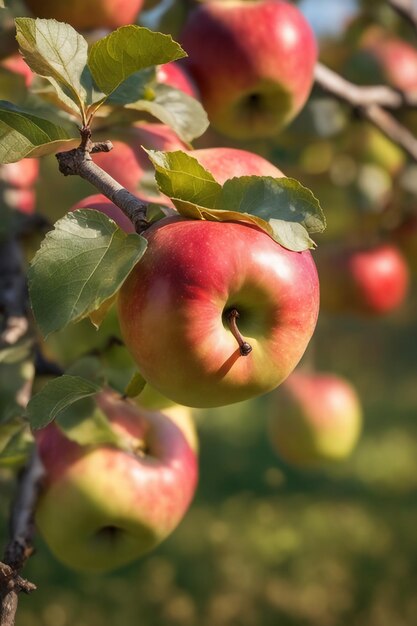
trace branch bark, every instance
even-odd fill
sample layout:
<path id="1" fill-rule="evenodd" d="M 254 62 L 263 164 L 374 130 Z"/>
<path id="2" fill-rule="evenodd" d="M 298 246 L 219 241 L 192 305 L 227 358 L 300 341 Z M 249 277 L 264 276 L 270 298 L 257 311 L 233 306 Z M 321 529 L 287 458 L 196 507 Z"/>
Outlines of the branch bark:
<path id="1" fill-rule="evenodd" d="M 415 0 L 387 0 L 388 4 L 397 12 L 403 17 L 417 30 L 417 5 Z"/>
<path id="2" fill-rule="evenodd" d="M 417 161 L 417 138 L 389 112 L 384 108 L 399 108 L 405 104 L 415 106 L 417 102 L 416 95 L 406 95 L 384 86 L 376 86 L 362 87 L 352 83 L 321 63 L 317 63 L 315 70 L 315 81 L 323 90 L 338 99 L 348 104 L 357 111 L 363 117 L 372 123 L 388 137 L 404 149 L 407 154 Z"/>
<path id="3" fill-rule="evenodd" d="M 34 452 L 28 465 L 25 469 L 20 479 L 18 493 L 12 509 L 10 533 L 11 537 L 5 551 L 3 562 L 0 562 L 0 626 L 14 626 L 19 594 L 22 592 L 29 593 L 35 590 L 36 586 L 20 576 L 21 570 L 33 551 L 32 540 L 33 542 L 34 528 L 33 516 L 38 497 L 43 473 L 43 469 L 36 452 Z"/>
<path id="4" fill-rule="evenodd" d="M 91 157 L 91 153 L 100 152 L 109 152 L 113 146 L 110 142 L 93 143 L 90 138 L 92 134 L 88 128 L 82 128 L 81 132 L 82 140 L 79 147 L 69 151 L 56 154 L 59 165 L 59 169 L 65 176 L 72 175 L 77 175 L 88 181 L 123 211 L 126 216 L 131 220 L 137 233 L 142 233 L 149 225 L 146 218 L 147 206 L 134 195 L 128 191 L 94 162 Z"/>

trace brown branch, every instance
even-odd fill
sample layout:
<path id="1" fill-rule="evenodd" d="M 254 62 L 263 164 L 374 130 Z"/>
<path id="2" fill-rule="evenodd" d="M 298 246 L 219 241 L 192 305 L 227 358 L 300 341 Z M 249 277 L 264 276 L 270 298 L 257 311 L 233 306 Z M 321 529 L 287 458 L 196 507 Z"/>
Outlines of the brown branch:
<path id="1" fill-rule="evenodd" d="M 388 4 L 398 13 L 410 23 L 413 27 L 417 29 L 417 6 L 414 0 L 387 0 Z"/>
<path id="2" fill-rule="evenodd" d="M 316 84 L 329 94 L 353 107 L 360 115 L 372 123 L 394 142 L 404 149 L 407 154 L 417 161 L 417 138 L 389 112 L 384 108 L 398 108 L 405 104 L 411 104 L 412 99 L 417 99 L 411 95 L 407 96 L 385 86 L 363 87 L 353 84 L 319 62 L 315 69 L 315 78 Z"/>
<path id="3" fill-rule="evenodd" d="M 34 532 L 34 512 L 40 489 L 41 482 L 43 475 L 43 468 L 35 451 L 28 465 L 25 469 L 20 479 L 18 493 L 13 505 L 11 519 L 10 540 L 6 548 L 4 558 L 0 565 L 0 626 L 13 626 L 15 622 L 15 616 L 18 604 L 18 597 L 21 592 L 29 593 L 36 589 L 36 586 L 21 577 L 20 572 L 33 551 L 32 543 Z"/>
<path id="4" fill-rule="evenodd" d="M 149 225 L 146 218 L 147 205 L 134 195 L 128 191 L 94 162 L 91 157 L 91 153 L 109 151 L 113 148 L 111 142 L 92 143 L 91 134 L 88 127 L 80 130 L 82 139 L 79 147 L 69 151 L 56 154 L 59 165 L 59 169 L 65 176 L 72 175 L 77 175 L 88 181 L 123 211 L 126 216 L 131 220 L 137 233 L 143 232 Z"/>

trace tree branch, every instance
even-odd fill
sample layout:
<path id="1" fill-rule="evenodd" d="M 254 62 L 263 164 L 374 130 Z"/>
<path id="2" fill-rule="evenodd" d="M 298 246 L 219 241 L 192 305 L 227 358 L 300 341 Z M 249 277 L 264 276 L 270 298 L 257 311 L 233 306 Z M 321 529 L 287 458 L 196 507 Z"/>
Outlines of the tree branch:
<path id="1" fill-rule="evenodd" d="M 91 130 L 89 126 L 80 127 L 81 142 L 78 148 L 64 152 L 59 152 L 55 155 L 58 160 L 60 172 L 66 176 L 80 176 L 91 184 L 123 211 L 133 224 L 137 233 L 141 233 L 149 226 L 146 216 L 147 205 L 120 184 L 92 160 L 91 154 L 97 152 L 110 152 L 113 148 L 111 141 L 102 141 L 95 144 L 91 139 Z"/>
<path id="2" fill-rule="evenodd" d="M 34 532 L 34 526 L 33 517 L 43 475 L 43 468 L 35 451 L 28 465 L 20 478 L 18 494 L 13 505 L 11 519 L 10 540 L 5 550 L 4 561 L 0 563 L 0 626 L 14 626 L 19 593 L 29 593 L 36 589 L 36 586 L 21 577 L 20 572 L 33 551 L 32 543 Z"/>
<path id="3" fill-rule="evenodd" d="M 406 95 L 384 86 L 366 87 L 355 85 L 321 63 L 317 63 L 315 70 L 315 81 L 323 90 L 354 108 L 363 117 L 372 123 L 388 137 L 406 151 L 417 162 L 417 140 L 412 133 L 384 108 L 400 108 L 403 104 L 416 105 L 417 101 L 416 95 Z"/>
<path id="4" fill-rule="evenodd" d="M 410 23 L 413 27 L 417 29 L 417 6 L 414 0 L 387 0 L 388 4 L 398 13 Z"/>

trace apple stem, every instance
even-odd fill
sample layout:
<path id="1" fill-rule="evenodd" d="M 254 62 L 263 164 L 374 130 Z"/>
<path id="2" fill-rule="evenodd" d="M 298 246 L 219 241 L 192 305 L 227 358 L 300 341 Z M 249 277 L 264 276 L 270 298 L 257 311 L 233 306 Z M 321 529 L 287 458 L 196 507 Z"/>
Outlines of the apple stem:
<path id="1" fill-rule="evenodd" d="M 227 315 L 227 319 L 229 323 L 231 332 L 237 341 L 239 346 L 241 356 L 248 356 L 252 350 L 252 346 L 247 342 L 245 341 L 240 332 L 237 325 L 237 320 L 240 316 L 239 312 L 234 307 Z"/>

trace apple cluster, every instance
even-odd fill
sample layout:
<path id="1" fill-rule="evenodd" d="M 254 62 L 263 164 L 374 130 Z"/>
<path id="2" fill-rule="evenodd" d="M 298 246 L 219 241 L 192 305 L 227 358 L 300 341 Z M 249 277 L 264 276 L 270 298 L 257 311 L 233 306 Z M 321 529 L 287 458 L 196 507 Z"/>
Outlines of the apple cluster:
<path id="1" fill-rule="evenodd" d="M 53 553 L 70 568 L 98 573 L 122 566 L 153 549 L 177 527 L 190 505 L 198 482 L 198 442 L 191 409 L 224 406 L 271 393 L 270 438 L 281 459 L 290 465 L 308 469 L 345 458 L 353 450 L 361 431 L 362 411 L 356 392 L 348 382 L 336 375 L 294 371 L 306 350 L 316 326 L 319 310 L 319 276 L 323 309 L 331 313 L 382 315 L 398 308 L 405 299 L 409 283 L 407 264 L 394 244 L 324 246 L 315 263 L 309 249 L 295 250 L 282 245 L 255 222 L 231 217 L 222 221 L 203 211 L 200 219 L 185 218 L 177 210 L 175 192 L 168 196 L 158 185 L 149 151 L 185 153 L 207 172 L 218 187 L 235 178 L 258 177 L 290 181 L 274 163 L 248 150 L 234 147 L 207 147 L 207 138 L 195 149 L 166 124 L 136 121 L 104 129 L 114 150 L 95 154 L 92 161 L 148 206 L 158 205 L 163 213 L 142 232 L 147 248 L 118 291 L 112 310 L 125 352 L 130 354 L 143 385 L 137 394 L 117 394 L 109 385 L 94 395 L 92 412 L 104 418 L 117 442 L 87 444 L 69 436 L 58 420 L 35 433 L 37 447 L 46 475 L 36 514 L 36 524 Z M 156 67 L 154 80 L 202 101 L 213 129 L 237 143 L 275 136 L 298 115 L 311 93 L 318 48 L 311 27 L 295 4 L 283 0 L 209 0 L 190 11 L 180 38 L 188 58 Z M 113 29 L 137 20 L 144 0 L 47 0 L 25 0 L 33 15 L 65 21 L 80 30 Z M 32 212 L 31 195 L 38 173 L 37 161 L 29 159 L 0 168 L 0 179 L 8 194 L 20 194 L 14 205 L 24 212 Z M 135 227 L 124 212 L 104 195 L 97 194 L 78 200 L 69 213 L 88 208 L 108 216 L 125 234 L 135 234 Z M 391 41 L 389 54 L 375 35 L 363 48 L 390 73 L 393 55 L 401 59 L 402 49 Z M 15 61 L 8 68 L 24 75 L 28 86 L 34 77 Z"/>

